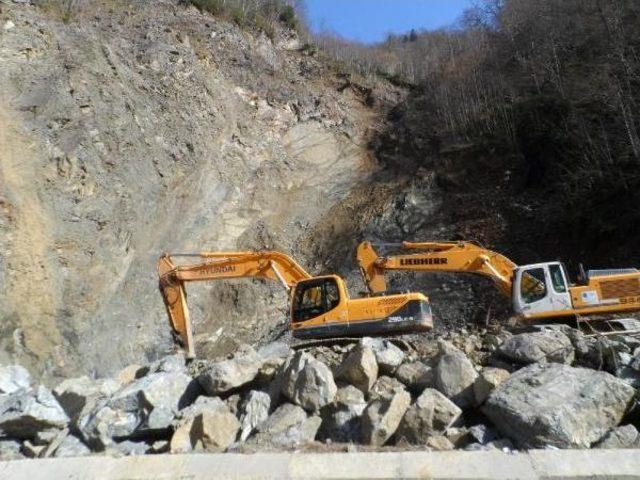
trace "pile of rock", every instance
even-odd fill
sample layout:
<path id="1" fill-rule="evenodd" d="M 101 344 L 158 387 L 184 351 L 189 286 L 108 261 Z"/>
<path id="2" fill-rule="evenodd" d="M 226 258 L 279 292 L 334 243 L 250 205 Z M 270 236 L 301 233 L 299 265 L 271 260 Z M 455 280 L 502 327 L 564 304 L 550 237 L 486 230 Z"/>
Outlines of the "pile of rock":
<path id="1" fill-rule="evenodd" d="M 0 368 L 0 456 L 4 458 L 77 456 L 101 452 L 114 455 L 202 451 L 249 451 L 297 448 L 303 444 L 321 450 L 337 444 L 361 444 L 376 447 L 449 449 L 586 448 L 640 448 L 636 391 L 640 362 L 640 342 L 630 337 L 598 341 L 567 328 L 524 333 L 477 336 L 469 352 L 469 334 L 433 342 L 428 348 L 402 349 L 387 340 L 365 338 L 353 346 L 295 352 L 279 342 L 257 350 L 244 346 L 233 357 L 219 361 L 201 361 L 188 365 L 182 355 L 169 356 L 148 366 L 129 366 L 113 379 L 78 378 L 66 380 L 52 390 L 33 385 L 27 370 L 15 365 Z"/>

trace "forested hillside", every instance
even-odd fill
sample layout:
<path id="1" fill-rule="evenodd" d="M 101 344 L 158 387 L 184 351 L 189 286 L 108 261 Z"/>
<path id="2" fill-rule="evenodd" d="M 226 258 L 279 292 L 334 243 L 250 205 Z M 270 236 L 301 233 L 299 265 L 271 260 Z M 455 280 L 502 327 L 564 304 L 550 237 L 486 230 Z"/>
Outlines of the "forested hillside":
<path id="1" fill-rule="evenodd" d="M 450 150 L 466 151 L 468 177 L 456 185 L 468 189 L 501 185 L 509 189 L 507 208 L 519 202 L 527 207 L 511 214 L 511 243 L 529 242 L 572 261 L 582 254 L 590 263 L 637 262 L 640 256 L 630 254 L 639 239 L 636 224 L 640 217 L 640 144 L 639 129 L 640 71 L 640 4 L 632 0 L 484 0 L 467 12 L 455 28 L 390 37 L 382 44 L 370 47 L 348 43 L 329 35 L 321 35 L 316 42 L 347 66 L 366 74 L 383 75 L 412 89 L 407 101 L 391 112 L 398 127 L 378 143 L 401 172 L 409 165 L 438 165 Z M 456 188 L 445 179 L 441 178 L 441 187 Z"/>

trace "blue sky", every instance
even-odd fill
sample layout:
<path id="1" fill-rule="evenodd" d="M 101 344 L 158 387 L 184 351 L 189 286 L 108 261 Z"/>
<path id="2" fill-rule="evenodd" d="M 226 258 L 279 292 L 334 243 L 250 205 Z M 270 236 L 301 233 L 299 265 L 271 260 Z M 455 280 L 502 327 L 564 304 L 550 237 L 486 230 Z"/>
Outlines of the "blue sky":
<path id="1" fill-rule="evenodd" d="M 472 0 L 305 0 L 308 15 L 313 31 L 328 30 L 350 40 L 355 40 L 367 43 L 382 41 L 388 33 L 404 33 L 412 29 L 435 29 L 453 24 L 463 10 L 471 6 Z"/>

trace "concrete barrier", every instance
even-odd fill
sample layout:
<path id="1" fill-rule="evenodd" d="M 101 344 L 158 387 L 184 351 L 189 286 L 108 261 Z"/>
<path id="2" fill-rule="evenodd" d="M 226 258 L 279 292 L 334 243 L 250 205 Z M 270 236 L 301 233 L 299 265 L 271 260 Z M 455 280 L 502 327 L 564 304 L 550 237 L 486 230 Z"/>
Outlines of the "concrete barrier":
<path id="1" fill-rule="evenodd" d="M 274 454 L 265 453 L 249 455 L 227 454 L 159 455 L 117 458 L 99 456 L 79 458 L 24 460 L 0 462 L 0 478 L 15 480 L 79 480 L 92 479 L 115 480 L 146 480 L 255 479 L 354 479 L 359 478 L 382 479 L 515 479 L 640 479 L 640 450 L 565 450 L 561 451 L 532 451 L 527 453 L 477 452 L 404 452 L 400 453 Z"/>

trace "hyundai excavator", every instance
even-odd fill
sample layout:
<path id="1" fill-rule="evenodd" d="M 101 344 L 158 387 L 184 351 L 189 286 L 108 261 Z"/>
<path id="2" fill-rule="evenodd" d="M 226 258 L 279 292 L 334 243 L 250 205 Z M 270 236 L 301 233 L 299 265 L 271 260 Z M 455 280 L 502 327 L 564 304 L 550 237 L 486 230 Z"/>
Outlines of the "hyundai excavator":
<path id="1" fill-rule="evenodd" d="M 290 293 L 290 328 L 295 338 L 304 339 L 333 338 L 347 335 L 354 336 L 425 331 L 432 329 L 433 321 L 428 298 L 420 293 L 380 295 L 351 299 L 343 279 L 336 275 L 313 277 L 289 256 L 279 252 L 230 252 L 183 254 L 163 254 L 158 261 L 159 286 L 174 335 L 190 359 L 195 357 L 195 346 L 187 302 L 185 286 L 187 282 L 220 280 L 236 278 L 252 278 L 277 281 Z M 198 258 L 196 263 L 176 265 L 175 258 Z"/>
<path id="2" fill-rule="evenodd" d="M 501 293 L 510 298 L 515 312 L 526 319 L 547 319 L 593 315 L 603 315 L 640 310 L 640 270 L 633 268 L 584 271 L 581 266 L 581 280 L 576 284 L 571 283 L 567 270 L 562 262 L 548 262 L 519 266 L 501 254 L 486 249 L 474 243 L 465 241 L 388 244 L 375 245 L 365 241 L 360 244 L 357 251 L 357 258 L 366 286 L 372 294 L 386 291 L 385 272 L 392 271 L 456 272 L 477 274 L 490 278 Z M 379 256 L 376 247 L 398 249 L 402 253 L 386 256 Z"/>

